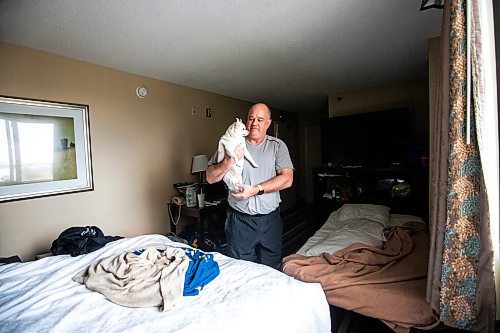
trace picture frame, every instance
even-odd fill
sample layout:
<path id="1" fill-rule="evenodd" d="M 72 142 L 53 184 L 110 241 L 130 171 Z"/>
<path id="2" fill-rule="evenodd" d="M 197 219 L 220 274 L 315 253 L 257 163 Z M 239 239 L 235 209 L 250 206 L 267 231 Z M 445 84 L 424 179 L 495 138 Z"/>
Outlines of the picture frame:
<path id="1" fill-rule="evenodd" d="M 88 105 L 64 103 L 5 96 L 0 96 L 0 203 L 4 202 L 94 190 L 92 168 L 90 134 L 89 109 Z"/>

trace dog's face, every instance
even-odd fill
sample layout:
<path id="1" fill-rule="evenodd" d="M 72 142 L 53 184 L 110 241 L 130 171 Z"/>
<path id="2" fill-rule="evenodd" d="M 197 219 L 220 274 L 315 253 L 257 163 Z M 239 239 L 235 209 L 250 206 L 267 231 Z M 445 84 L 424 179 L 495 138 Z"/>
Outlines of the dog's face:
<path id="1" fill-rule="evenodd" d="M 247 129 L 246 130 L 246 125 L 238 118 L 236 118 L 236 120 L 228 129 L 226 133 L 230 136 L 233 137 L 244 137 L 248 135 L 249 133 Z"/>

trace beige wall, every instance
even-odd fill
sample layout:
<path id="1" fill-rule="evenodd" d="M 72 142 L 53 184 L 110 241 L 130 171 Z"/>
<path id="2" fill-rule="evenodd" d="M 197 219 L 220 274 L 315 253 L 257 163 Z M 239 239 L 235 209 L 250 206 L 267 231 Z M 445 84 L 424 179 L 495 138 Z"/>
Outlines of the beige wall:
<path id="1" fill-rule="evenodd" d="M 329 95 L 329 116 L 332 117 L 355 114 L 357 113 L 370 112 L 412 106 L 417 103 L 419 99 L 426 98 L 426 96 L 422 96 L 422 89 L 427 87 L 426 81 L 415 81 L 407 82 L 396 85 L 391 85 L 371 88 L 359 89 L 348 91 L 334 92 Z"/>
<path id="2" fill-rule="evenodd" d="M 426 144 L 428 140 L 429 133 L 428 128 L 429 111 L 428 94 L 428 79 L 401 83 L 397 85 L 393 85 L 339 92 L 334 92 L 328 95 L 329 109 L 329 117 L 333 117 L 360 113 L 402 108 L 407 108 L 410 110 L 411 120 L 415 125 L 414 133 L 411 133 L 415 142 Z"/>
<path id="3" fill-rule="evenodd" d="M 0 95 L 84 104 L 90 105 L 90 128 L 95 191 L 4 203 L 0 203 L 0 256 L 20 255 L 23 260 L 31 260 L 35 254 L 48 251 L 53 240 L 65 229 L 72 226 L 97 225 L 107 235 L 132 236 L 149 233 L 166 233 L 169 229 L 166 204 L 174 193 L 173 183 L 184 180 L 196 180 L 195 176 L 190 174 L 191 157 L 196 154 L 213 155 L 218 139 L 235 117 L 245 117 L 250 104 L 245 102 L 161 81 L 134 75 L 91 64 L 21 47 L 0 43 Z M 150 92 L 145 99 L 139 99 L 134 92 L 137 86 L 146 86 Z M 212 108 L 212 118 L 203 116 L 206 107 Z M 197 115 L 191 115 L 191 106 L 197 106 Z"/>

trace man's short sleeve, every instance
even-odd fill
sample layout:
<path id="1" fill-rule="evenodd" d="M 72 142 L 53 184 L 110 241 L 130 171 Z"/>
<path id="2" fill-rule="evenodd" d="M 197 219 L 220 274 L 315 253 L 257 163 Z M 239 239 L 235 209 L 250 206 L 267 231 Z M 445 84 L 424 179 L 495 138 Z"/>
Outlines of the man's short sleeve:
<path id="1" fill-rule="evenodd" d="M 276 170 L 287 169 L 294 169 L 293 164 L 291 160 L 287 146 L 282 140 L 278 140 L 278 145 L 276 155 Z"/>
<path id="2" fill-rule="evenodd" d="M 217 164 L 217 159 L 218 151 L 216 151 L 211 158 L 208 163 L 208 166 L 212 165 Z"/>

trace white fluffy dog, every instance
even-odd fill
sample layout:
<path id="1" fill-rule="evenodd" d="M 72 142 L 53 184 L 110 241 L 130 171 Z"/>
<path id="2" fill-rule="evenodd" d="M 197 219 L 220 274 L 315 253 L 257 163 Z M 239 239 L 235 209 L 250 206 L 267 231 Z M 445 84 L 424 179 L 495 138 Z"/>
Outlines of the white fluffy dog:
<path id="1" fill-rule="evenodd" d="M 230 157 L 232 157 L 235 162 L 231 169 L 224 175 L 223 179 L 232 193 L 240 192 L 240 188 L 238 185 L 243 183 L 242 176 L 244 160 L 242 159 L 238 160 L 234 153 L 237 146 L 240 145 L 244 148 L 244 156 L 254 167 L 258 167 L 246 147 L 245 138 L 249 133 L 241 119 L 236 118 L 235 122 L 231 124 L 223 136 L 219 139 L 217 161 L 219 163 L 224 159 L 224 149 Z"/>

